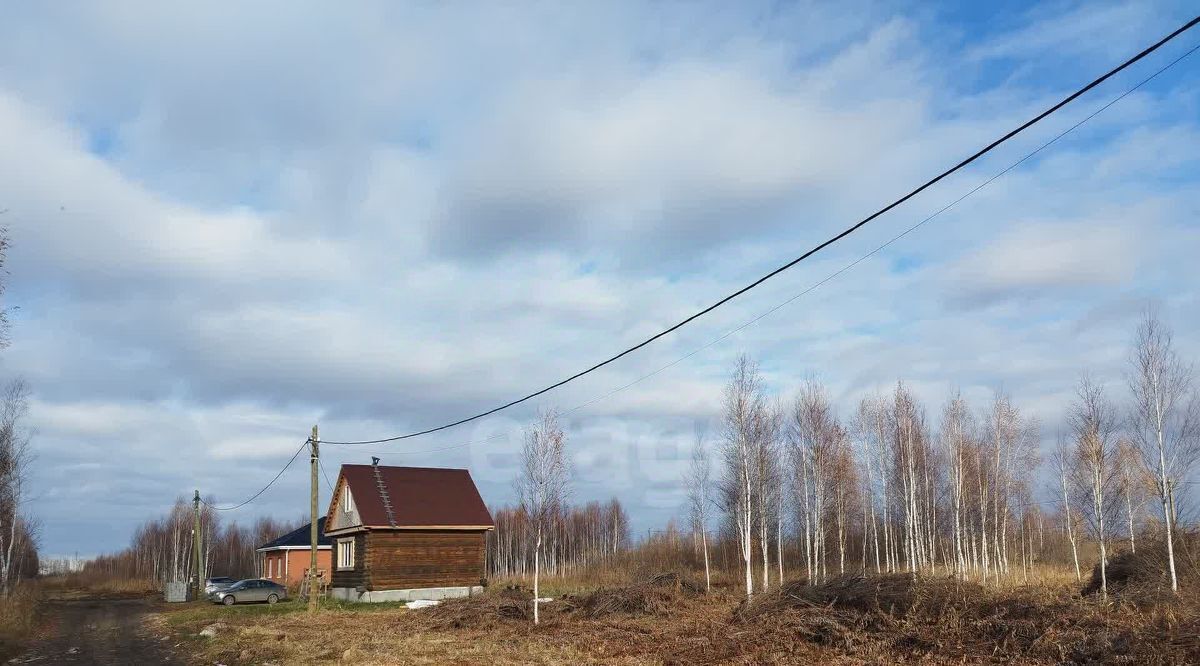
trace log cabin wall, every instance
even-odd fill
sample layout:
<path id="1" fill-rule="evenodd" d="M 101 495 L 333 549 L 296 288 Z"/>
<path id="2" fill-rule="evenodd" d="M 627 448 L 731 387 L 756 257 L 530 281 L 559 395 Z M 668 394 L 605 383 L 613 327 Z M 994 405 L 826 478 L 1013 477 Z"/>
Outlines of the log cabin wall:
<path id="1" fill-rule="evenodd" d="M 355 562 L 365 565 L 366 587 L 371 590 L 379 590 L 480 585 L 485 576 L 484 531 L 440 530 L 369 531 L 365 536 L 365 554 Z M 335 587 L 338 576 L 335 571 Z"/>
<path id="2" fill-rule="evenodd" d="M 346 537 L 333 537 L 332 564 L 332 570 L 331 587 L 339 588 L 355 588 L 367 585 L 366 566 L 366 534 L 359 533 L 354 535 L 355 564 L 353 569 L 339 570 L 337 566 L 337 544 L 339 540 Z"/>

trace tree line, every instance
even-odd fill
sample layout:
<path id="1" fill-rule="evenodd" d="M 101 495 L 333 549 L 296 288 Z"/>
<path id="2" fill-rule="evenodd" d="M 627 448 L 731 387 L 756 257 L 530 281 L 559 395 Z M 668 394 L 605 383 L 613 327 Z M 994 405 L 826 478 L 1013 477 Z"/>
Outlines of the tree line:
<path id="1" fill-rule="evenodd" d="M 83 572 L 111 578 L 145 580 L 160 586 L 166 582 L 191 580 L 196 574 L 193 505 L 180 497 L 164 515 L 146 521 L 135 529 L 128 547 L 118 553 L 99 556 L 84 564 Z M 206 505 L 200 504 L 201 579 L 214 576 L 227 576 L 240 579 L 263 576 L 262 559 L 256 551 L 259 546 L 307 524 L 307 520 L 282 521 L 271 517 L 260 517 L 247 527 L 234 521 L 224 524 L 218 513 Z"/>
<path id="2" fill-rule="evenodd" d="M 562 574 L 612 562 L 626 546 L 629 536 L 629 518 L 618 500 L 614 498 L 604 503 L 595 501 L 579 506 L 559 506 L 554 514 L 547 516 L 541 567 L 549 574 Z M 534 536 L 537 525 L 525 507 L 518 506 L 494 508 L 492 514 L 495 529 L 487 533 L 487 572 L 493 576 L 526 575 L 535 567 Z"/>
<path id="3" fill-rule="evenodd" d="M 39 568 L 36 525 L 26 510 L 29 497 L 28 476 L 32 458 L 29 433 L 23 424 L 28 410 L 28 388 L 23 381 L 17 380 L 9 383 L 0 394 L 0 597 L 6 597 L 24 580 L 37 574 Z M 0 265 L 2 265 L 4 238 L 0 234 Z M 0 331 L 3 323 L 0 319 Z"/>
<path id="4" fill-rule="evenodd" d="M 787 401 L 769 394 L 757 364 L 745 355 L 737 360 L 723 393 L 719 438 L 712 445 L 698 438 L 686 478 L 690 522 L 708 574 L 710 529 L 715 519 L 719 538 L 736 544 L 740 583 L 748 596 L 784 578 L 785 558 L 794 555 L 810 581 L 853 570 L 941 573 L 987 581 L 1019 573 L 1025 577 L 1046 546 L 1046 509 L 1058 505 L 1058 515 L 1049 517 L 1069 544 L 1078 577 L 1079 549 L 1084 537 L 1097 548 L 1102 594 L 1107 592 L 1105 568 L 1119 524 L 1123 523 L 1130 549 L 1135 549 L 1138 532 L 1152 531 L 1165 545 L 1171 586 L 1176 590 L 1175 542 L 1179 528 L 1179 501 L 1200 451 L 1200 404 L 1192 383 L 1192 368 L 1179 357 L 1167 327 L 1149 310 L 1137 330 L 1126 375 L 1127 391 L 1119 403 L 1110 390 L 1086 375 L 1080 380 L 1053 460 L 1052 500 L 1037 501 L 1042 429 L 1036 416 L 1022 412 L 1007 393 L 998 390 L 985 405 L 973 405 L 959 393 L 951 396 L 932 417 L 915 392 L 901 381 L 887 394 L 863 397 L 848 416 L 840 415 L 821 382 L 809 379 Z M 1157 513 L 1146 511 L 1152 499 Z"/>

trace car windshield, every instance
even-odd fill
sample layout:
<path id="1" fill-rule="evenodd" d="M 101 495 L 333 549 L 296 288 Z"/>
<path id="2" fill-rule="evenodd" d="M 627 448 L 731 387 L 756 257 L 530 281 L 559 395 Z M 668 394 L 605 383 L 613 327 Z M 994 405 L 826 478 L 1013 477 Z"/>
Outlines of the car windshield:
<path id="1" fill-rule="evenodd" d="M 234 579 L 227 577 L 217 577 L 208 579 L 208 582 L 214 584 L 233 583 Z"/>

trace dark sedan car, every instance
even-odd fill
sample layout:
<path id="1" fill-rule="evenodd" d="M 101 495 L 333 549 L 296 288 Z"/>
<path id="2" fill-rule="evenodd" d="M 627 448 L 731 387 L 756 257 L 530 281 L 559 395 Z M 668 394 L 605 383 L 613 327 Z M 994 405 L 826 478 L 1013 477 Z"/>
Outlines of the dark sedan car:
<path id="1" fill-rule="evenodd" d="M 268 580 L 258 579 L 250 579 L 240 581 L 227 588 L 219 590 L 210 595 L 210 601 L 227 605 L 250 602 L 264 602 L 271 604 L 287 599 L 287 591 L 286 587 Z"/>

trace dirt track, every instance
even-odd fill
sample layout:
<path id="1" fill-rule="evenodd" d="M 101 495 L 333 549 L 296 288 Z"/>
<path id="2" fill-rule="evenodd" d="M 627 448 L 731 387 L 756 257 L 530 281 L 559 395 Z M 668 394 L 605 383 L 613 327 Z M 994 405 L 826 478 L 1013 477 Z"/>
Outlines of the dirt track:
<path id="1" fill-rule="evenodd" d="M 153 634 L 144 624 L 146 616 L 158 609 L 158 602 L 144 598 L 122 599 L 81 597 L 51 599 L 46 602 L 45 610 L 48 620 L 46 634 L 32 644 L 27 651 L 9 660 L 8 664 L 181 664 L 168 637 Z"/>

